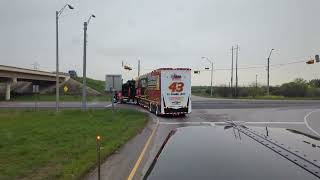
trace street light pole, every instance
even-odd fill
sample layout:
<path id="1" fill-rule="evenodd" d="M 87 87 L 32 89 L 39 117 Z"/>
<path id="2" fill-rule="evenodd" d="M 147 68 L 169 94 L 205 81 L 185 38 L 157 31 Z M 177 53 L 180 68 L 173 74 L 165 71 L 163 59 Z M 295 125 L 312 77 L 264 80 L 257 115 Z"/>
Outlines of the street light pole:
<path id="1" fill-rule="evenodd" d="M 270 67 L 270 59 L 272 52 L 274 49 L 271 49 L 271 50 L 267 59 L 267 95 L 269 96 L 270 95 L 269 90 L 269 81 L 270 77 L 269 73 Z"/>
<path id="2" fill-rule="evenodd" d="M 86 98 L 86 88 L 87 90 L 86 85 L 86 45 L 87 39 L 86 41 L 87 26 L 87 22 L 84 22 L 84 41 L 83 58 L 83 84 L 82 95 L 83 93 L 82 100 L 82 109 L 85 110 L 87 109 Z"/>
<path id="3" fill-rule="evenodd" d="M 210 96 L 214 95 L 213 94 L 213 60 L 212 62 L 209 58 L 205 57 L 202 57 L 202 59 L 206 59 L 211 65 L 211 79 L 210 92 Z"/>
<path id="4" fill-rule="evenodd" d="M 59 70 L 59 56 L 58 39 L 58 23 L 59 13 L 60 12 L 56 11 L 56 112 L 60 111 L 59 110 L 59 74 L 58 76 Z"/>
<path id="5" fill-rule="evenodd" d="M 213 89 L 212 90 L 213 86 L 212 88 L 213 85 L 213 62 L 211 62 L 211 93 L 210 91 L 212 97 Z"/>
<path id="6" fill-rule="evenodd" d="M 60 111 L 59 110 L 59 44 L 58 46 L 59 41 L 58 30 L 58 25 L 59 17 L 62 13 L 64 9 L 68 6 L 69 9 L 74 9 L 74 7 L 69 4 L 65 4 L 62 9 L 59 10 L 61 11 L 56 11 L 56 112 Z"/>
<path id="7" fill-rule="evenodd" d="M 84 41 L 83 58 L 83 81 L 82 98 L 82 108 L 84 111 L 87 110 L 87 94 L 86 77 L 86 56 L 87 40 L 87 27 L 90 21 L 90 20 L 92 17 L 95 18 L 95 15 L 92 14 L 86 22 L 84 22 Z"/>

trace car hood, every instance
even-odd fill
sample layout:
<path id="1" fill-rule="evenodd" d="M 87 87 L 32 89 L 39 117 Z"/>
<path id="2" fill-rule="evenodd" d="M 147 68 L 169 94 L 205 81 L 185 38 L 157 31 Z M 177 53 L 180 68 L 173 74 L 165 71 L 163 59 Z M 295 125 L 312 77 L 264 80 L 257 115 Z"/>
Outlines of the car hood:
<path id="1" fill-rule="evenodd" d="M 286 179 L 295 180 L 301 180 L 318 179 L 320 176 L 320 139 L 291 129 L 256 127 L 248 127 L 240 125 L 230 124 L 223 126 L 201 126 L 178 128 L 169 135 L 150 167 L 144 179 L 158 180 L 163 179 L 182 179 L 186 180 L 197 179 L 220 179 L 235 180 L 244 179 L 249 180 L 253 179 L 266 180 Z"/>

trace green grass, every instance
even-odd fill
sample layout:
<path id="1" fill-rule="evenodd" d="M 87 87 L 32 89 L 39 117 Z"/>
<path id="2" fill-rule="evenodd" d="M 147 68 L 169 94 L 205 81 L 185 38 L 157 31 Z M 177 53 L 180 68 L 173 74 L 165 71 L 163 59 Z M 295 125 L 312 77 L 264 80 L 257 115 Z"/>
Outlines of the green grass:
<path id="1" fill-rule="evenodd" d="M 86 80 L 88 86 L 103 94 L 105 94 L 105 81 L 92 79 L 90 78 L 86 78 L 87 82 Z M 82 77 L 78 77 L 74 79 L 81 83 L 83 82 L 83 78 Z"/>
<path id="2" fill-rule="evenodd" d="M 80 101 L 82 100 L 82 96 L 78 95 L 60 95 L 59 101 Z M 35 99 L 36 98 L 32 95 L 27 95 L 23 96 L 13 96 L 11 97 L 11 101 L 34 101 Z M 87 100 L 90 101 L 111 101 L 111 100 L 110 96 L 102 95 L 100 96 L 87 96 Z M 54 95 L 39 95 L 39 97 L 38 101 L 54 101 L 56 100 L 56 96 Z"/>
<path id="3" fill-rule="evenodd" d="M 95 166 L 96 160 L 96 135 L 102 136 L 102 145 L 101 153 L 104 158 L 117 150 L 144 127 L 148 119 L 146 114 L 132 110 L 118 110 L 112 119 L 112 112 L 108 110 L 90 110 L 86 112 L 79 110 L 63 110 L 57 114 L 51 110 L 42 110 L 37 112 L 29 110 L 9 110 L 1 109 L 0 114 L 0 180 L 8 180 L 24 178 L 27 179 L 79 179 L 91 168 Z"/>
<path id="4" fill-rule="evenodd" d="M 291 97 L 277 96 L 272 95 L 268 96 L 253 96 L 239 97 L 236 99 L 250 99 L 267 100 L 320 100 L 320 97 Z M 193 95 L 202 97 L 213 98 L 221 98 L 230 99 L 233 97 L 228 97 L 214 96 L 210 96 L 210 94 L 204 93 L 200 93 L 196 92 L 198 93 L 192 93 Z"/>

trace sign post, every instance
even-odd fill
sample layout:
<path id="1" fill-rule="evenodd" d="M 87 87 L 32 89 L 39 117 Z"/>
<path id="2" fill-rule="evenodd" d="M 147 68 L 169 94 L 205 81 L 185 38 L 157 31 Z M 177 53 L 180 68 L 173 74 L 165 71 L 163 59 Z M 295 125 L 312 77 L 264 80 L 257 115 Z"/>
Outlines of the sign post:
<path id="1" fill-rule="evenodd" d="M 115 93 L 115 89 L 114 88 L 110 88 L 110 94 L 112 94 L 111 100 L 112 102 L 112 113 L 114 116 L 114 101 Z"/>
<path id="2" fill-rule="evenodd" d="M 39 109 L 38 108 L 38 102 L 37 102 L 39 98 L 39 85 L 34 85 L 32 86 L 33 88 L 34 98 L 35 106 L 35 110 Z"/>

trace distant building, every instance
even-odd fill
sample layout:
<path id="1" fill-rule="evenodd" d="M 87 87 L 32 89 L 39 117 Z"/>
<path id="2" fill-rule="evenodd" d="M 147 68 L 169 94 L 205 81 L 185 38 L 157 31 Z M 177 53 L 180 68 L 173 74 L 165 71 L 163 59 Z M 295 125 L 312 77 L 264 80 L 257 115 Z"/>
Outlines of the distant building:
<path id="1" fill-rule="evenodd" d="M 71 78 L 76 78 L 77 76 L 77 72 L 74 70 L 69 70 L 68 73 L 69 74 Z"/>

